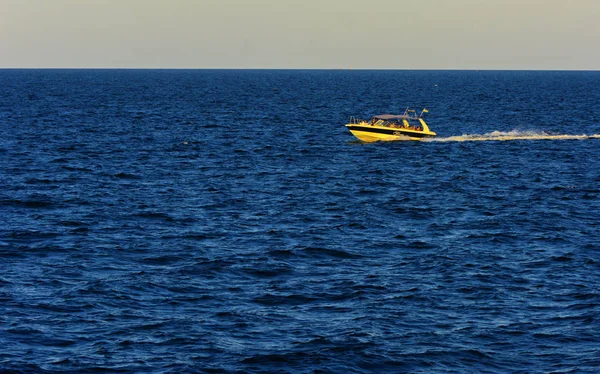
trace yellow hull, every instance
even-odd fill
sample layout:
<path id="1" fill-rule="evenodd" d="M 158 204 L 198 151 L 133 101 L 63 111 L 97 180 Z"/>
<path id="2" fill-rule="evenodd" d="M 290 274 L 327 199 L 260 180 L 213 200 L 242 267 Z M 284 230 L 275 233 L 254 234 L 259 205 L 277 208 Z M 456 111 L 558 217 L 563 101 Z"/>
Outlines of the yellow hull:
<path id="1" fill-rule="evenodd" d="M 395 135 L 379 134 L 373 133 L 354 130 L 349 130 L 355 137 L 364 142 L 386 141 L 409 140 L 418 140 L 421 138 L 412 138 L 408 136 L 404 135 Z"/>
<path id="2" fill-rule="evenodd" d="M 409 140 L 419 140 L 426 138 L 435 137 L 436 133 L 429 131 L 422 131 L 403 128 L 395 128 L 384 126 L 374 126 L 364 123 L 357 124 L 347 124 L 346 126 L 355 137 L 364 142 L 386 141 Z"/>

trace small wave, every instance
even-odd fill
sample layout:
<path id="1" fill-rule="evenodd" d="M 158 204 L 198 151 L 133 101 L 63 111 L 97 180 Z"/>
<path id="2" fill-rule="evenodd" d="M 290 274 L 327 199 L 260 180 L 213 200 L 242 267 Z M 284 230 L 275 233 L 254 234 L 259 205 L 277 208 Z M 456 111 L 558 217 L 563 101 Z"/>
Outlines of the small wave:
<path id="1" fill-rule="evenodd" d="M 359 258 L 362 257 L 360 254 L 352 253 L 341 249 L 337 249 L 317 247 L 298 247 L 297 249 L 301 252 L 308 254 L 312 256 L 318 256 L 331 257 L 345 259 Z"/>
<path id="2" fill-rule="evenodd" d="M 80 227 L 72 230 L 70 232 L 74 234 L 85 234 L 89 232 L 89 228 L 85 227 Z"/>
<path id="3" fill-rule="evenodd" d="M 424 141 L 431 142 L 453 142 L 476 141 L 500 141 L 523 140 L 566 140 L 589 139 L 600 139 L 600 134 L 587 135 L 585 134 L 579 135 L 557 134 L 549 134 L 543 131 L 525 131 L 514 130 L 506 132 L 498 131 L 482 134 L 464 134 L 460 136 L 453 136 L 442 138 L 438 138 L 424 139 Z"/>
<path id="4" fill-rule="evenodd" d="M 267 255 L 270 257 L 287 259 L 285 258 L 291 258 L 296 256 L 296 253 L 291 250 L 285 249 L 273 249 L 269 251 L 268 250 Z"/>
<path id="5" fill-rule="evenodd" d="M 431 249 L 436 248 L 436 246 L 432 244 L 426 242 L 420 241 L 414 241 L 409 244 L 408 243 L 408 248 L 421 249 Z"/>
<path id="6" fill-rule="evenodd" d="M 136 180 L 143 179 L 138 175 L 129 173 L 121 172 L 113 175 L 117 178 L 120 179 L 125 179 Z"/>
<path id="7" fill-rule="evenodd" d="M 86 223 L 81 221 L 71 220 L 67 220 L 63 221 L 59 221 L 58 224 L 63 226 L 70 227 L 79 227 L 86 226 Z"/>
<path id="8" fill-rule="evenodd" d="M 174 235 L 170 234 L 161 236 L 161 239 L 184 239 L 200 241 L 210 239 L 217 238 L 221 235 L 213 233 L 190 232 L 189 233 L 185 233 L 178 235 Z"/>
<path id="9" fill-rule="evenodd" d="M 37 335 L 42 334 L 44 333 L 40 330 L 29 327 L 17 327 L 13 328 L 10 328 L 4 331 L 7 333 L 17 335 Z"/>
<path id="10" fill-rule="evenodd" d="M 140 260 L 139 262 L 152 265 L 170 265 L 178 262 L 184 260 L 182 257 L 174 255 L 164 255 L 162 256 L 156 256 L 146 257 Z"/>
<path id="11" fill-rule="evenodd" d="M 301 352 L 286 352 L 285 353 L 259 354 L 255 356 L 245 358 L 241 360 L 241 363 L 246 364 L 258 364 L 262 365 L 275 364 L 280 364 L 284 363 L 286 364 L 298 362 L 304 362 L 307 358 L 311 357 L 311 353 Z"/>
<path id="12" fill-rule="evenodd" d="M 141 218 L 150 219 L 156 219 L 160 220 L 173 221 L 174 219 L 169 215 L 167 213 L 150 211 L 144 211 L 134 214 L 133 216 Z"/>
<path id="13" fill-rule="evenodd" d="M 6 199 L 0 201 L 0 206 L 12 206 L 28 208 L 36 209 L 37 208 L 46 208 L 53 207 L 54 203 L 52 201 L 40 199 L 32 200 L 7 199 Z"/>
<path id="14" fill-rule="evenodd" d="M 59 236 L 59 233 L 55 232 L 42 231 L 38 230 L 17 230 L 8 233 L 8 237 L 14 239 L 27 240 L 46 239 L 50 239 Z"/>
<path id="15" fill-rule="evenodd" d="M 242 268 L 242 271 L 247 274 L 251 275 L 258 278 L 270 278 L 279 276 L 286 275 L 293 273 L 293 269 L 289 266 L 283 265 L 274 265 L 270 264 L 270 265 L 262 267 L 246 267 Z"/>
<path id="16" fill-rule="evenodd" d="M 317 298 L 309 296 L 297 294 L 279 295 L 275 295 L 269 293 L 258 297 L 255 297 L 252 301 L 259 304 L 267 306 L 295 305 L 300 305 L 307 304 L 313 302 L 317 300 Z"/>

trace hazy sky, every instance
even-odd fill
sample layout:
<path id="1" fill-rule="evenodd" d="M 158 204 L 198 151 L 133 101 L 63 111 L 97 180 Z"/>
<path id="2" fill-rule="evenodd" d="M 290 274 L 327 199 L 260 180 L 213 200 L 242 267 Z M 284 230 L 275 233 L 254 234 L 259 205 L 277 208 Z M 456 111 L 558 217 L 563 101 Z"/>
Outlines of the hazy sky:
<path id="1" fill-rule="evenodd" d="M 0 0 L 0 67 L 101 67 L 180 68 L 343 68 L 445 69 L 600 69 L 600 0 Z"/>

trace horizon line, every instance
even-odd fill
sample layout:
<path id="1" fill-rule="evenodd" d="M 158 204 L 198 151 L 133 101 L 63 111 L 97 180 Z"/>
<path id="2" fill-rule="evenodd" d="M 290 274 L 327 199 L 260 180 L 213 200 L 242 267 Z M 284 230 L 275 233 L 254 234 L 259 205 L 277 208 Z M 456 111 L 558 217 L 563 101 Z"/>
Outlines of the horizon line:
<path id="1" fill-rule="evenodd" d="M 351 71 L 355 70 L 362 71 L 553 71 L 560 72 L 564 71 L 583 72 L 591 72 L 600 71 L 600 68 L 596 69 L 554 68 L 543 68 L 539 69 L 525 68 L 354 68 L 350 67 L 346 68 L 319 68 L 311 67 L 307 68 L 291 67 L 194 67 L 0 67 L 0 70 L 287 70 L 294 71 L 292 70 L 337 71 Z"/>

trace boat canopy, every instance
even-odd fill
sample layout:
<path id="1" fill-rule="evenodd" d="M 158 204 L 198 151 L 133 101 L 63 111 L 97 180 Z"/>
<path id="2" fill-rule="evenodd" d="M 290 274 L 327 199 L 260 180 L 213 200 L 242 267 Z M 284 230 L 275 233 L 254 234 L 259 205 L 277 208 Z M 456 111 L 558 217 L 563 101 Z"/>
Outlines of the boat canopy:
<path id="1" fill-rule="evenodd" d="M 409 115 L 397 115 L 387 114 L 383 114 L 381 115 L 377 115 L 373 117 L 373 118 L 385 120 L 404 119 L 414 119 L 414 117 L 410 117 Z"/>

